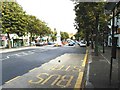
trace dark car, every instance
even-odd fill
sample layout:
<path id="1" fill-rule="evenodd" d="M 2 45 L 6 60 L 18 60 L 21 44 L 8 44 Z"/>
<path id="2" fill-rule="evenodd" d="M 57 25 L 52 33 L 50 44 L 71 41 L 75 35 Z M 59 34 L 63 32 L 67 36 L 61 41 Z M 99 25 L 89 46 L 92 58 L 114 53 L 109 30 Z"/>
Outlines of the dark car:
<path id="1" fill-rule="evenodd" d="M 34 45 L 38 46 L 43 46 L 45 44 L 43 42 L 39 42 Z"/>
<path id="2" fill-rule="evenodd" d="M 48 45 L 53 45 L 55 43 L 53 42 L 48 42 Z"/>

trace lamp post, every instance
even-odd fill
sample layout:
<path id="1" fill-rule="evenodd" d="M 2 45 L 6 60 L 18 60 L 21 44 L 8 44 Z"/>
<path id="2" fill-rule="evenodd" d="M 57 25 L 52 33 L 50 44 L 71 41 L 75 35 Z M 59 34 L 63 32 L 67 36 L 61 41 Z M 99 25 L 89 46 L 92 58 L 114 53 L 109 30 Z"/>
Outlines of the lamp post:
<path id="1" fill-rule="evenodd" d="M 105 8 L 107 10 L 111 12 L 112 12 L 112 45 L 111 54 L 110 67 L 109 81 L 109 82 L 111 86 L 112 73 L 112 69 L 113 59 L 116 59 L 116 38 L 114 37 L 115 25 L 114 26 L 115 22 L 115 18 L 116 10 L 115 11 L 116 7 L 116 2 L 114 3 L 108 3 Z"/>

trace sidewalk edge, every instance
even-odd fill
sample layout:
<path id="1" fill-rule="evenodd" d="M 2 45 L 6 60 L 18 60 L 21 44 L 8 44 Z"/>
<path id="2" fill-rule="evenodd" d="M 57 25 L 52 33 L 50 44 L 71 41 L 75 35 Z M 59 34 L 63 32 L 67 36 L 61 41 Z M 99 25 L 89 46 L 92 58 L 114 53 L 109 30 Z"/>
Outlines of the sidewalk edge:
<path id="1" fill-rule="evenodd" d="M 88 62 L 88 59 L 89 47 L 87 47 L 86 50 L 86 52 L 83 63 L 82 62 L 83 72 L 82 79 L 81 83 L 80 88 L 79 90 L 84 90 L 85 85 L 86 81 L 85 79 L 86 71 L 85 73 Z"/>

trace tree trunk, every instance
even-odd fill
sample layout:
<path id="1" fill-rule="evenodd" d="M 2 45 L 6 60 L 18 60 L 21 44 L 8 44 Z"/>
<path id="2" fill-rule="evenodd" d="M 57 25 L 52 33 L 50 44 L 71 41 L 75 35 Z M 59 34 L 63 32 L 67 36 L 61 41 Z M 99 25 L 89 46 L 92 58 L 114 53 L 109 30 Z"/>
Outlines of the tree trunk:
<path id="1" fill-rule="evenodd" d="M 7 40 L 8 44 L 8 48 L 11 48 L 10 37 L 9 33 L 7 33 L 8 41 Z"/>
<path id="2" fill-rule="evenodd" d="M 96 35 L 95 40 L 95 56 L 98 56 L 98 27 L 99 17 L 99 13 L 97 13 L 96 16 L 96 23 L 95 27 L 96 25 L 95 32 Z"/>
<path id="3" fill-rule="evenodd" d="M 42 42 L 42 35 L 40 33 L 40 42 Z"/>
<path id="4" fill-rule="evenodd" d="M 93 31 L 92 29 L 91 40 L 91 48 L 94 49 L 93 42 Z"/>
<path id="5" fill-rule="evenodd" d="M 32 40 L 32 33 L 30 33 L 30 47 L 32 44 L 31 45 Z"/>

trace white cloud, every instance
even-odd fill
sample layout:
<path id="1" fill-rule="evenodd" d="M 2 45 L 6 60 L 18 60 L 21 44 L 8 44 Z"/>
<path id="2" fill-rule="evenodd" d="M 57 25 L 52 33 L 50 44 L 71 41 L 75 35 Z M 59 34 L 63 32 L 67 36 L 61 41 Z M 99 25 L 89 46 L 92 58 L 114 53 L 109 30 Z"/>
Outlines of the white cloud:
<path id="1" fill-rule="evenodd" d="M 76 31 L 73 25 L 75 16 L 75 12 L 73 11 L 74 7 L 73 2 L 69 0 L 17 0 L 17 1 L 23 8 L 28 14 L 34 15 L 41 20 L 45 21 L 48 25 L 49 26 L 53 29 L 54 28 L 59 29 L 61 31 L 72 32 L 76 32 Z"/>

